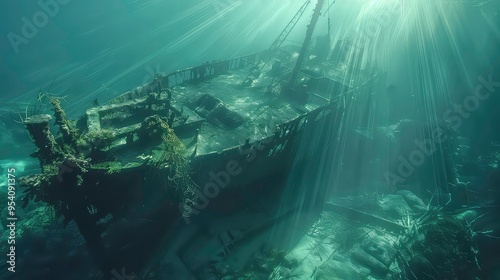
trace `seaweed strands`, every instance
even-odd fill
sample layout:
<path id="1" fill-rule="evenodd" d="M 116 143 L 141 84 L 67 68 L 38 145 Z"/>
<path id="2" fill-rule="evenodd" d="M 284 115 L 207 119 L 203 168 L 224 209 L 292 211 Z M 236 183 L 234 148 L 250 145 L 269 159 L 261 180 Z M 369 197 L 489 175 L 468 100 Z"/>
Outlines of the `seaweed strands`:
<path id="1" fill-rule="evenodd" d="M 189 217 L 191 209 L 190 208 L 194 203 L 193 199 L 197 186 L 191 178 L 189 174 L 190 167 L 188 161 L 185 157 L 185 149 L 184 145 L 181 141 L 175 134 L 172 128 L 169 127 L 168 120 L 157 115 L 153 115 L 145 119 L 141 125 L 140 138 L 144 139 L 152 137 L 154 138 L 159 137 L 163 143 L 163 151 L 160 157 L 153 164 L 159 169 L 168 169 L 167 175 L 168 181 L 168 186 L 173 186 L 175 189 L 181 204 L 181 205 L 187 206 L 182 209 L 182 215 L 185 217 Z"/>

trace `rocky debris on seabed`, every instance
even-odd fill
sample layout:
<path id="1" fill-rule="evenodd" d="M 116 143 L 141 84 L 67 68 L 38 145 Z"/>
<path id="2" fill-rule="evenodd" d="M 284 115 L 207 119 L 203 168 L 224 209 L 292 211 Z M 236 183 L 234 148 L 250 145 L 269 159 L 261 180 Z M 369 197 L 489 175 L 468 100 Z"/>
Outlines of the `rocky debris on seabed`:
<path id="1" fill-rule="evenodd" d="M 477 254 L 473 240 L 473 234 L 469 227 L 470 222 L 478 215 L 473 211 L 451 214 L 446 214 L 439 208 L 425 205 L 422 200 L 410 191 L 402 190 L 394 194 L 377 198 L 379 203 L 371 203 L 368 207 L 378 207 L 377 215 L 372 215 L 365 209 L 359 209 L 361 213 L 369 213 L 363 218 L 356 218 L 333 211 L 323 211 L 320 218 L 303 238 L 284 258 L 297 264 L 289 268 L 279 264 L 268 279 L 289 279 L 296 280 L 308 278 L 317 280 L 348 279 L 474 279 L 478 273 Z M 407 230 L 396 232 L 383 227 L 384 223 L 376 223 L 378 218 L 397 223 Z"/>

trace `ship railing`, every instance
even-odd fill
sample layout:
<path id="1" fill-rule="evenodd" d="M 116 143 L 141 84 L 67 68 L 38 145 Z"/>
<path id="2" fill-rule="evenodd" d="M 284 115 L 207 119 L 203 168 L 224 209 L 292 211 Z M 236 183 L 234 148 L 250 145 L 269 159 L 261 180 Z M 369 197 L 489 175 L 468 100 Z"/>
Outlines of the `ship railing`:
<path id="1" fill-rule="evenodd" d="M 291 119 L 281 124 L 275 128 L 274 132 L 268 135 L 247 143 L 251 146 L 258 147 L 263 143 L 269 143 L 267 156 L 273 156 L 284 150 L 289 141 L 287 140 L 296 135 L 300 131 L 301 131 L 306 123 L 315 123 L 324 118 L 335 110 L 337 107 L 336 103 L 328 103 L 317 108 L 307 113 L 302 114 Z M 241 142 L 241 144 L 227 148 L 219 152 L 215 151 L 205 154 L 197 155 L 191 162 L 209 162 L 211 157 L 224 158 L 233 156 L 240 153 L 238 151 L 245 144 Z"/>
<path id="2" fill-rule="evenodd" d="M 107 103 L 110 104 L 121 103 L 130 100 L 141 98 L 152 92 L 160 92 L 169 89 L 187 82 L 191 82 L 215 77 L 221 74 L 240 69 L 253 65 L 260 61 L 265 54 L 266 50 L 258 52 L 225 60 L 218 60 L 181 70 L 174 71 L 166 74 L 157 74 L 152 82 L 139 87 L 134 90 L 125 92 Z"/>

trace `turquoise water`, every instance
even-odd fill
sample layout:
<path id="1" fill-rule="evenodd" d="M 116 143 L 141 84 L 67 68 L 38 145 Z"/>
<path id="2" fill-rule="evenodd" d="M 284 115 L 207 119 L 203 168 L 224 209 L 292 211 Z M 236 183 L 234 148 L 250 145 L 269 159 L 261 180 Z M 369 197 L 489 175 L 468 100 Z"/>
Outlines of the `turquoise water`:
<path id="1" fill-rule="evenodd" d="M 305 209 L 314 204 L 317 211 L 331 211 L 345 218 L 355 214 L 344 210 L 329 210 L 339 197 L 355 197 L 364 213 L 378 211 L 408 228 L 402 208 L 418 212 L 411 203 L 398 204 L 404 196 L 397 191 L 410 190 L 428 210 L 432 204 L 444 215 L 461 215 L 468 210 L 475 211 L 476 218 L 466 222 L 472 245 L 476 251 L 475 260 L 463 265 L 475 273 L 465 273 L 453 265 L 436 265 L 434 260 L 454 258 L 444 253 L 433 260 L 422 252 L 421 257 L 434 265 L 429 268 L 426 261 L 389 268 L 392 274 L 366 274 L 367 262 L 356 246 L 336 256 L 337 248 L 318 258 L 336 260 L 328 263 L 304 256 L 299 264 L 289 260 L 304 247 L 311 246 L 302 238 L 307 234 L 288 234 L 287 244 L 256 253 L 247 239 L 229 249 L 240 259 L 231 263 L 218 261 L 203 266 L 191 247 L 180 259 L 193 265 L 193 274 L 200 279 L 308 279 L 314 276 L 318 279 L 388 279 L 397 275 L 429 279 L 498 279 L 500 225 L 494 218 L 498 213 L 499 189 L 500 135 L 498 131 L 500 71 L 500 4 L 494 1 L 480 0 L 326 0 L 317 24 L 306 62 L 320 65 L 307 70 L 320 75 L 331 75 L 323 62 L 335 64 L 336 77 L 356 88 L 363 88 L 363 80 L 380 71 L 384 78 L 362 94 L 345 99 L 342 113 L 328 115 L 327 120 L 308 129 L 295 146 L 296 159 L 286 163 L 291 168 L 286 178 L 265 183 L 285 186 L 281 206 L 296 196 L 305 198 L 298 203 Z M 37 150 L 22 123 L 30 115 L 43 113 L 52 114 L 45 92 L 59 97 L 69 119 L 76 120 L 97 100 L 100 105 L 127 91 L 152 81 L 157 73 L 167 73 L 221 59 L 227 59 L 268 49 L 307 0 L 273 0 L 141 1 L 123 0 L 111 1 L 41 0 L 33 3 L 9 1 L 1 2 L 0 80 L 2 87 L 0 98 L 0 173 L 2 220 L 2 250 L 8 250 L 8 203 L 9 169 L 16 169 L 15 178 L 41 172 L 38 160 L 28 156 Z M 65 230 L 44 202 L 32 203 L 20 210 L 22 190 L 17 188 L 15 197 L 19 219 L 16 235 L 17 270 L 11 274 L 3 264 L 0 279 L 31 279 L 37 274 L 44 279 L 86 279 L 103 277 L 93 256 L 88 251 L 75 223 Z M 281 231 L 309 232 L 319 225 L 331 229 L 342 225 L 325 219 L 326 213 L 322 212 L 321 218 L 293 214 L 282 229 L 271 230 L 267 238 L 275 240 Z M 304 39 L 316 1 L 311 2 L 283 43 L 294 60 Z M 330 44 L 324 57 L 318 58 L 319 36 L 328 36 Z M 185 279 L 157 268 L 156 276 L 144 279 Z M 260 266 L 280 267 L 280 257 L 287 259 L 287 275 Z M 356 273 L 340 270 L 345 260 L 354 265 Z M 393 243 L 393 239 L 384 237 L 378 244 Z M 423 232 L 435 230 L 421 224 Z M 38 217 L 35 225 L 26 217 Z M 357 242 L 369 246 L 368 238 Z M 211 242 L 200 237 L 197 242 Z M 332 237 L 343 234 L 332 231 Z M 371 209 L 368 204 L 381 206 Z"/>

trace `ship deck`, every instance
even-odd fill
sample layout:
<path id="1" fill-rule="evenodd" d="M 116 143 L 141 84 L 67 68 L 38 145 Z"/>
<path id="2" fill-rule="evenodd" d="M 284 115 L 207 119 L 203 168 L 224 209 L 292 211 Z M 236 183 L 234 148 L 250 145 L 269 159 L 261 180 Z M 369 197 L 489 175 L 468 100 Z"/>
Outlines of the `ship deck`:
<path id="1" fill-rule="evenodd" d="M 105 105 L 89 108 L 79 123 L 84 130 L 97 135 L 107 131 L 112 133 L 115 138 L 108 151 L 114 155 L 114 160 L 126 167 L 139 167 L 151 159 L 156 160 L 163 155 L 163 147 L 153 144 L 143 145 L 136 142 L 142 121 L 149 116 L 158 115 L 167 119 L 176 134 L 186 147 L 185 156 L 200 158 L 230 151 L 247 143 L 251 145 L 278 133 L 287 133 L 288 127 L 295 120 L 329 104 L 340 95 L 348 92 L 352 89 L 335 75 L 342 71 L 328 64 L 312 63 L 300 71 L 298 81 L 300 89 L 308 92 L 301 95 L 297 92 L 281 92 L 280 87 L 284 85 L 294 64 L 294 52 L 280 52 L 275 60 L 268 60 L 257 75 L 255 65 L 263 55 L 259 53 L 223 61 L 215 61 L 211 63 L 156 76 L 154 81 L 118 96 Z M 250 84 L 242 85 L 252 71 L 254 78 Z M 273 68 L 277 60 L 281 64 L 276 72 Z M 108 168 L 105 161 L 103 168 Z"/>
<path id="2" fill-rule="evenodd" d="M 250 143 L 273 134 L 277 126 L 315 109 L 328 103 L 327 99 L 316 96 L 311 97 L 308 101 L 303 103 L 295 102 L 291 99 L 266 92 L 267 85 L 272 81 L 267 77 L 255 81 L 252 87 L 245 88 L 240 86 L 241 82 L 247 77 L 249 71 L 242 69 L 201 82 L 183 84 L 172 88 L 172 98 L 174 102 L 181 104 L 192 104 L 203 95 L 208 94 L 220 100 L 227 109 L 243 117 L 243 122 L 238 127 L 229 127 L 223 124 L 208 120 L 202 123 L 196 146 L 198 155 L 214 152 L 220 152 L 225 149 L 243 144 L 247 139 Z M 192 105 L 190 109 L 194 111 L 196 105 Z"/>

